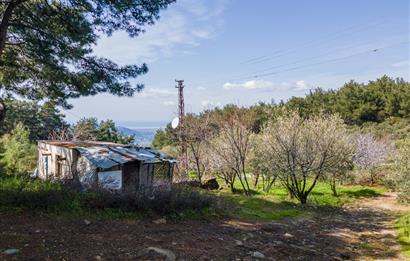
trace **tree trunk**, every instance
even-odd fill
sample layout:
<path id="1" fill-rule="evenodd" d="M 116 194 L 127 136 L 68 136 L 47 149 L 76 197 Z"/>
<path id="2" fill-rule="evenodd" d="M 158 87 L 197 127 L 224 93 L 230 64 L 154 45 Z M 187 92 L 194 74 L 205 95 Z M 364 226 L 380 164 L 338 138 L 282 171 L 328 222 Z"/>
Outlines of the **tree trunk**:
<path id="1" fill-rule="evenodd" d="M 202 175 L 200 167 L 199 158 L 195 158 L 196 163 L 197 173 L 198 180 L 200 184 L 201 186 L 202 184 Z"/>
<path id="2" fill-rule="evenodd" d="M 4 12 L 0 25 L 0 59 L 2 55 L 6 44 L 7 38 L 7 32 L 9 27 L 10 21 L 12 17 L 14 9 L 24 0 L 17 0 L 19 1 L 14 1 L 10 2 Z"/>
<path id="3" fill-rule="evenodd" d="M 291 200 L 292 198 L 293 200 L 294 196 L 293 192 L 289 189 L 288 190 L 288 195 Z"/>
<path id="4" fill-rule="evenodd" d="M 307 203 L 307 195 L 305 194 L 303 194 L 299 196 L 300 203 L 303 205 Z"/>
<path id="5" fill-rule="evenodd" d="M 230 183 L 229 186 L 230 184 L 230 189 L 233 194 L 234 192 L 235 194 L 236 190 L 234 187 L 234 183 Z"/>
<path id="6" fill-rule="evenodd" d="M 268 186 L 267 184 L 266 191 L 264 192 L 269 192 L 273 185 L 274 185 L 276 178 L 272 178 L 274 179 L 268 181 Z"/>
<path id="7" fill-rule="evenodd" d="M 333 196 L 337 197 L 338 195 L 337 196 L 336 182 L 337 181 L 333 180 L 330 185 L 331 185 L 331 189 L 333 194 Z"/>
<path id="8" fill-rule="evenodd" d="M 2 99 L 1 98 L 0 96 L 0 123 L 1 125 L 4 118 L 5 117 L 6 107 Z"/>
<path id="9" fill-rule="evenodd" d="M 260 176 L 258 172 L 256 175 L 255 173 L 255 177 L 254 184 L 253 185 L 256 190 L 257 186 L 259 180 L 259 176 Z"/>
<path id="10" fill-rule="evenodd" d="M 370 172 L 370 184 L 372 187 L 375 183 L 374 171 L 372 170 L 368 171 Z"/>
<path id="11" fill-rule="evenodd" d="M 249 190 L 246 188 L 241 176 L 241 174 L 237 174 L 238 176 L 238 178 L 240 182 L 246 196 L 249 196 Z M 249 189 L 249 186 L 248 187 Z"/>

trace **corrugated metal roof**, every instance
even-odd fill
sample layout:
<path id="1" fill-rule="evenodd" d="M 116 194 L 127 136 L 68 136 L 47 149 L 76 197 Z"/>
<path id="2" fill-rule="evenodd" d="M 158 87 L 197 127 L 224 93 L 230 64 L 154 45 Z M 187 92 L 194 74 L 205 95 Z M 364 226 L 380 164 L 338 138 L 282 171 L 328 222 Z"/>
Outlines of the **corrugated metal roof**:
<path id="1" fill-rule="evenodd" d="M 105 169 L 110 168 L 116 165 L 123 164 L 127 162 L 138 161 L 142 161 L 146 163 L 155 163 L 164 162 L 176 163 L 175 159 L 161 152 L 152 149 L 133 146 L 128 146 L 119 144 L 103 142 L 76 141 L 70 142 L 62 141 L 64 142 L 52 141 L 38 141 L 56 146 L 60 146 L 72 149 L 76 149 L 79 153 L 85 157 L 96 166 Z"/>

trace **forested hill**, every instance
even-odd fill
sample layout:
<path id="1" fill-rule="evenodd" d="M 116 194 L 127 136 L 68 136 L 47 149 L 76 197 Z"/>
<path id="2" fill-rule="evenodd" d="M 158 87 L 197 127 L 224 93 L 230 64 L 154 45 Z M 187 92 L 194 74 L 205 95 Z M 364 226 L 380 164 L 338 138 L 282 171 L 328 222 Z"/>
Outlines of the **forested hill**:
<path id="1" fill-rule="evenodd" d="M 401 78 L 394 79 L 384 76 L 374 81 L 369 81 L 367 84 L 351 81 L 347 83 L 339 89 L 326 91 L 318 88 L 313 91 L 304 98 L 293 97 L 287 102 L 279 105 L 298 110 L 301 115 L 305 116 L 322 111 L 333 113 L 337 113 L 344 119 L 347 124 L 354 125 L 360 125 L 366 122 L 383 122 L 386 118 L 395 117 L 409 118 L 410 114 L 410 84 Z"/>
<path id="2" fill-rule="evenodd" d="M 286 101 L 282 101 L 276 104 L 259 103 L 249 108 L 238 108 L 234 105 L 227 105 L 222 108 L 217 108 L 203 112 L 199 115 L 217 115 L 224 117 L 223 115 L 228 115 L 230 111 L 237 109 L 253 113 L 254 117 L 254 126 L 256 131 L 260 130 L 263 125 L 270 119 L 274 118 L 281 114 L 284 110 L 295 110 L 303 117 L 307 117 L 318 114 L 319 112 L 332 113 L 337 113 L 342 117 L 346 124 L 353 126 L 366 127 L 370 126 L 373 130 L 378 131 L 378 128 L 382 128 L 382 133 L 393 125 L 397 125 L 402 129 L 408 127 L 410 119 L 410 83 L 401 78 L 394 79 L 387 76 L 382 76 L 381 78 L 367 83 L 360 83 L 353 81 L 349 81 L 341 87 L 329 90 L 324 90 L 320 88 L 316 88 L 303 97 L 293 97 Z M 158 148 L 173 144 L 174 136 L 169 125 L 165 130 L 159 130 L 154 138 L 153 145 Z M 410 131 L 406 130 L 406 135 Z"/>

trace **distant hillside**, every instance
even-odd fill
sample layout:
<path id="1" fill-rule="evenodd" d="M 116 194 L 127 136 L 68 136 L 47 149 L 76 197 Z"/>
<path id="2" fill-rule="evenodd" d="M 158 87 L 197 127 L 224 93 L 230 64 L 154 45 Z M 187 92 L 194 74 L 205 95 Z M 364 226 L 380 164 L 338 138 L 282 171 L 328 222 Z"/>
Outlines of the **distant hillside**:
<path id="1" fill-rule="evenodd" d="M 119 126 L 116 129 L 124 135 L 135 135 L 135 141 L 138 145 L 143 146 L 150 146 L 152 145 L 152 141 L 154 137 L 157 130 L 158 129 L 153 128 L 149 128 L 133 129 L 125 127 Z"/>

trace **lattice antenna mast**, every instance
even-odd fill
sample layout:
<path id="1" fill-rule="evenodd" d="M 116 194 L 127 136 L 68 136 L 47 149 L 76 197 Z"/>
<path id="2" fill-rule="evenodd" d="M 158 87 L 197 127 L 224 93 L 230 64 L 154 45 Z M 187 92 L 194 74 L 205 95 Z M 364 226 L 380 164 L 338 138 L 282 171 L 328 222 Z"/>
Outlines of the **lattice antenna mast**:
<path id="1" fill-rule="evenodd" d="M 184 105 L 184 97 L 183 93 L 184 85 L 184 80 L 176 80 L 174 81 L 178 84 L 174 87 L 178 89 L 178 112 L 179 122 L 179 126 L 183 127 L 183 117 L 185 116 Z"/>
<path id="2" fill-rule="evenodd" d="M 184 118 L 185 114 L 184 105 L 184 97 L 183 93 L 184 85 L 184 80 L 176 80 L 174 81 L 178 84 L 174 87 L 178 89 L 178 113 L 179 123 L 178 127 L 179 129 L 180 151 L 180 166 L 181 174 L 186 175 L 187 173 L 188 168 L 187 153 L 187 145 L 185 141 L 185 135 L 183 135 L 184 129 Z"/>

